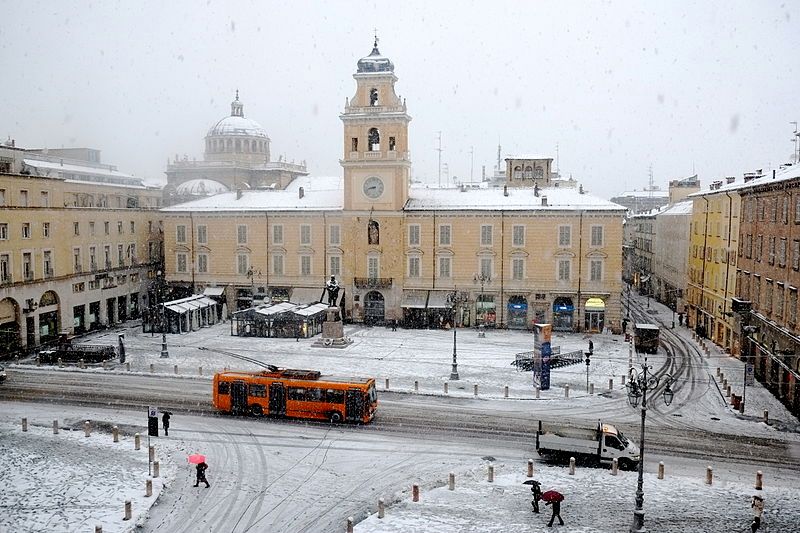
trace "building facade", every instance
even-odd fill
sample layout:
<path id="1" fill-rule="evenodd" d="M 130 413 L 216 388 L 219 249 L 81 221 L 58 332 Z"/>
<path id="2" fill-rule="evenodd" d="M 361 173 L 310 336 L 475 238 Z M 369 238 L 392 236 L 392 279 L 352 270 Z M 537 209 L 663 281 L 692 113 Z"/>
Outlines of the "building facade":
<path id="1" fill-rule="evenodd" d="M 742 358 L 753 364 L 755 376 L 796 416 L 800 416 L 800 325 L 798 321 L 798 289 L 800 285 L 800 171 L 795 167 L 788 167 L 765 176 L 751 175 L 752 179 L 739 192 L 742 200 L 742 215 L 738 253 L 737 278 L 737 297 L 751 304 L 751 312 L 743 317 L 741 326 L 750 330 L 743 332 L 744 342 Z"/>
<path id="2" fill-rule="evenodd" d="M 642 295 L 653 296 L 653 289 L 655 285 L 653 278 L 655 262 L 655 237 L 656 217 L 655 212 L 630 216 L 627 222 L 631 227 L 632 245 L 632 286 Z"/>
<path id="3" fill-rule="evenodd" d="M 164 209 L 166 273 L 171 284 L 188 292 L 223 289 L 230 309 L 249 306 L 262 299 L 289 299 L 298 303 L 320 301 L 325 280 L 334 275 L 344 290 L 343 308 L 348 319 L 370 323 L 398 320 L 411 327 L 454 324 L 528 328 L 532 322 L 553 322 L 560 329 L 597 331 L 620 324 L 622 222 L 625 209 L 575 188 L 527 186 L 437 188 L 409 185 L 411 163 L 408 147 L 408 115 L 405 101 L 396 94 L 394 64 L 374 47 L 372 53 L 358 62 L 355 93 L 340 116 L 343 123 L 343 177 L 325 178 L 307 176 L 294 179 L 284 190 L 240 190 Z"/>
<path id="4" fill-rule="evenodd" d="M 690 245 L 688 263 L 689 270 L 688 293 L 688 324 L 701 336 L 710 339 L 730 353 L 738 355 L 740 348 L 740 333 L 736 327 L 731 308 L 731 300 L 736 294 L 736 269 L 739 240 L 740 209 L 741 199 L 738 191 L 743 184 L 735 182 L 734 178 L 727 178 L 725 182 L 719 180 L 712 183 L 709 189 L 689 196 L 693 203 L 692 207 Z"/>
<path id="5" fill-rule="evenodd" d="M 685 313 L 685 296 L 688 284 L 688 258 L 690 227 L 693 201 L 683 201 L 666 208 L 655 216 L 654 269 L 654 292 L 656 299 L 673 309 L 677 313 Z"/>
<path id="6" fill-rule="evenodd" d="M 79 333 L 107 326 L 139 315 L 142 306 L 147 304 L 146 293 L 151 285 L 150 276 L 160 263 L 162 243 L 159 224 L 160 188 L 146 186 L 139 180 L 99 163 L 99 151 L 86 149 L 46 154 L 7 146 L 0 148 L 0 157 L 9 164 L 0 175 L 0 354 L 28 350 L 57 339 L 60 333 Z M 75 159 L 91 155 L 91 159 Z"/>

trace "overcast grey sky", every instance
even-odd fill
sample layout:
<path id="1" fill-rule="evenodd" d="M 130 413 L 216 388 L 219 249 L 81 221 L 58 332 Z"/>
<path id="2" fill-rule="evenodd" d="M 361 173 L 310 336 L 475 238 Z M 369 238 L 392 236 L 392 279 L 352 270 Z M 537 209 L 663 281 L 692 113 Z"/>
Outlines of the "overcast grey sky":
<path id="1" fill-rule="evenodd" d="M 373 28 L 377 28 L 381 52 L 394 61 L 398 93 L 408 101 L 413 176 L 433 183 L 437 182 L 437 131 L 442 131 L 443 158 L 451 175 L 470 180 L 470 150 L 474 149 L 474 179 L 479 181 L 483 164 L 491 174 L 499 142 L 505 153 L 536 153 L 555 157 L 558 144 L 560 169 L 605 198 L 646 184 L 650 164 L 657 184 L 698 172 L 703 183 L 790 160 L 794 121 L 800 120 L 800 11 L 798 2 L 560 2 L 415 2 L 247 2 L 74 2 L 0 1 L 0 66 L 0 135 L 13 137 L 23 147 L 91 146 L 102 150 L 103 161 L 151 181 L 163 181 L 166 159 L 185 154 L 201 160 L 206 130 L 229 112 L 235 89 L 239 88 L 246 116 L 259 122 L 270 134 L 273 159 L 306 160 L 313 175 L 341 175 L 342 125 L 338 116 L 355 90 L 355 62 L 372 50 Z"/>

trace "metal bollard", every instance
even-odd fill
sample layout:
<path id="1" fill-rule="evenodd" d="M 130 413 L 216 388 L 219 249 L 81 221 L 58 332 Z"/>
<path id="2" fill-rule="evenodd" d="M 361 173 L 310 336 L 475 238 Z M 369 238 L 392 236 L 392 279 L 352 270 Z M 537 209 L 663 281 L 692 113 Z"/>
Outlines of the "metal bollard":
<path id="1" fill-rule="evenodd" d="M 27 432 L 28 430 L 28 422 L 26 417 L 23 417 L 22 420 L 22 430 L 23 432 Z"/>
<path id="2" fill-rule="evenodd" d="M 153 478 L 157 478 L 160 477 L 160 462 L 158 461 L 154 461 L 153 464 Z"/>
<path id="3" fill-rule="evenodd" d="M 53 423 L 53 434 L 58 434 L 59 432 L 59 427 L 58 420 L 54 420 Z"/>
<path id="4" fill-rule="evenodd" d="M 132 509 L 131 502 L 130 500 L 126 500 L 124 506 L 124 516 L 123 520 L 130 520 L 132 517 Z"/>
<path id="5" fill-rule="evenodd" d="M 102 525 L 95 525 L 95 533 L 102 533 Z"/>
<path id="6" fill-rule="evenodd" d="M 763 419 L 764 423 L 768 425 L 769 423 L 769 414 L 768 410 L 764 410 L 763 413 Z"/>
<path id="7" fill-rule="evenodd" d="M 612 465 L 611 474 L 615 476 L 618 474 L 618 459 L 616 458 L 614 458 L 612 462 Z"/>
<path id="8" fill-rule="evenodd" d="M 728 382 L 727 379 L 723 379 L 722 382 L 722 387 L 723 389 L 727 387 L 728 386 Z"/>
<path id="9" fill-rule="evenodd" d="M 140 450 L 140 434 L 138 433 L 136 433 L 134 437 L 134 440 L 135 450 Z"/>
<path id="10" fill-rule="evenodd" d="M 379 498 L 378 503 L 378 519 L 383 519 L 385 514 L 385 502 L 384 498 Z"/>
<path id="11" fill-rule="evenodd" d="M 706 473 L 705 484 L 711 485 L 713 481 L 713 469 L 711 466 L 707 466 Z"/>
<path id="12" fill-rule="evenodd" d="M 147 497 L 151 497 L 152 495 L 152 479 L 147 478 L 146 483 L 146 489 L 145 496 Z"/>
<path id="13" fill-rule="evenodd" d="M 494 483 L 494 466 L 490 464 L 488 467 L 488 482 L 492 483 L 493 481 Z"/>
<path id="14" fill-rule="evenodd" d="M 389 378 L 385 378 L 385 390 L 389 390 Z"/>
<path id="15" fill-rule="evenodd" d="M 504 397 L 507 398 L 509 397 L 509 388 L 506 384 L 506 386 L 504 386 Z"/>
<path id="16" fill-rule="evenodd" d="M 107 370 L 108 368 L 108 361 L 106 360 L 104 360 L 102 364 L 104 370 Z"/>
<path id="17" fill-rule="evenodd" d="M 89 421 L 85 421 L 84 423 L 84 427 L 85 437 L 90 437 L 91 433 L 91 425 Z"/>
<path id="18" fill-rule="evenodd" d="M 575 467 L 576 461 L 575 457 L 570 457 L 569 468 L 569 475 L 574 475 L 575 473 Z"/>
<path id="19" fill-rule="evenodd" d="M 453 491 L 455 487 L 455 474 L 451 471 L 448 476 L 448 490 Z"/>
<path id="20" fill-rule="evenodd" d="M 63 367 L 63 363 L 62 358 L 58 358 L 58 364 L 59 368 L 62 368 Z"/>
<path id="21" fill-rule="evenodd" d="M 621 378 L 621 386 L 624 387 L 625 387 L 626 383 L 626 375 L 623 374 Z"/>
<path id="22" fill-rule="evenodd" d="M 589 390 L 589 394 L 592 395 L 594 394 L 594 383 L 590 383 Z"/>
<path id="23" fill-rule="evenodd" d="M 152 363 L 149 365 L 150 373 L 154 373 L 154 364 Z"/>
<path id="24" fill-rule="evenodd" d="M 528 459 L 527 466 L 527 477 L 529 478 L 533 477 L 534 469 L 534 463 L 533 459 Z"/>
<path id="25" fill-rule="evenodd" d="M 201 365 L 198 369 L 200 377 L 201 376 L 203 375 L 203 368 Z"/>
<path id="26" fill-rule="evenodd" d="M 536 399 L 540 399 L 540 394 L 541 390 L 540 387 L 536 387 L 535 392 L 535 397 Z"/>
<path id="27" fill-rule="evenodd" d="M 79 367 L 80 369 L 84 369 L 85 368 L 84 359 L 80 358 L 82 359 L 79 359 Z"/>
<path id="28" fill-rule="evenodd" d="M 353 528 L 354 523 L 354 519 L 352 516 L 347 518 L 346 522 L 347 526 L 346 532 L 349 533 L 353 533 L 354 529 Z"/>
<path id="29" fill-rule="evenodd" d="M 448 394 L 448 383 L 446 382 L 444 382 L 443 386 L 444 394 Z"/>
<path id="30" fill-rule="evenodd" d="M 417 484 L 413 484 L 412 487 L 412 501 L 414 502 L 418 502 L 419 500 L 419 485 Z"/>
<path id="31" fill-rule="evenodd" d="M 126 368 L 126 371 L 130 372 L 131 369 L 130 362 L 126 362 L 125 364 Z"/>
<path id="32" fill-rule="evenodd" d="M 37 355 L 36 360 L 36 365 L 37 367 L 41 366 L 41 363 L 40 356 Z"/>
<path id="33" fill-rule="evenodd" d="M 478 395 L 478 384 L 474 384 L 474 396 L 477 397 Z"/>
<path id="34" fill-rule="evenodd" d="M 716 370 L 716 376 L 720 376 L 721 372 L 721 368 L 719 367 L 717 367 Z"/>
<path id="35" fill-rule="evenodd" d="M 763 474 L 760 470 L 756 472 L 755 490 L 762 490 L 763 488 Z"/>
<path id="36" fill-rule="evenodd" d="M 148 449 L 148 452 L 149 462 L 153 462 L 155 459 L 155 447 L 154 445 L 150 445 Z"/>
<path id="37" fill-rule="evenodd" d="M 662 462 L 659 462 L 658 473 L 658 479 L 664 479 L 665 467 L 663 460 Z"/>
<path id="38" fill-rule="evenodd" d="M 724 372 L 720 372 L 718 375 L 721 382 L 724 382 L 725 380 L 725 376 Z"/>
<path id="39" fill-rule="evenodd" d="M 725 394 L 728 399 L 731 395 L 731 386 L 729 383 L 726 388 L 726 392 Z"/>
<path id="40" fill-rule="evenodd" d="M 174 365 L 174 374 L 178 375 L 176 374 L 180 373 L 178 371 L 178 365 Z"/>
<path id="41" fill-rule="evenodd" d="M 116 425 L 112 427 L 112 434 L 114 444 L 119 442 L 119 432 L 118 425 L 117 427 Z"/>
<path id="42" fill-rule="evenodd" d="M 565 398 L 569 398 L 569 386 L 568 384 L 564 386 L 564 396 Z"/>
<path id="43" fill-rule="evenodd" d="M 414 391 L 417 392 L 419 391 L 419 382 L 420 381 L 416 380 L 414 382 Z"/>
<path id="44" fill-rule="evenodd" d="M 613 378 L 610 378 L 608 384 L 608 388 L 609 390 L 613 390 Z"/>

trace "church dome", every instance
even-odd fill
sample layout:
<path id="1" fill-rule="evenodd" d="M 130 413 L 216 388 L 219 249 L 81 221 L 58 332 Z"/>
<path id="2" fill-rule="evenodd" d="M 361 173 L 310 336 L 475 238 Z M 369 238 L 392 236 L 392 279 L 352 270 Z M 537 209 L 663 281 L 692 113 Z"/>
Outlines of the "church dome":
<path id="1" fill-rule="evenodd" d="M 237 90 L 235 99 L 231 104 L 231 115 L 223 118 L 214 125 L 208 132 L 208 137 L 227 136 L 244 136 L 269 139 L 266 131 L 260 124 L 253 120 L 244 117 L 243 108 L 243 104 L 239 101 L 238 90 Z"/>
<path id="2" fill-rule="evenodd" d="M 376 37 L 372 52 L 366 57 L 359 60 L 357 64 L 357 72 L 360 73 L 383 72 L 393 72 L 394 68 L 392 61 L 381 54 L 378 48 L 377 39 Z"/>
<path id="3" fill-rule="evenodd" d="M 176 193 L 181 196 L 210 196 L 226 192 L 229 192 L 229 188 L 223 184 L 214 180 L 201 178 L 186 181 L 177 186 Z"/>

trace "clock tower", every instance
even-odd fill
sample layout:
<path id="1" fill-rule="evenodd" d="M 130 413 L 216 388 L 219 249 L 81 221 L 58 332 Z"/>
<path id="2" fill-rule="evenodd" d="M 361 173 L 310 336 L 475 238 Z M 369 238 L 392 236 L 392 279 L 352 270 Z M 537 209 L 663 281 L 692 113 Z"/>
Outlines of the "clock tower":
<path id="1" fill-rule="evenodd" d="M 357 83 L 356 94 L 346 102 L 345 110 L 340 116 L 344 126 L 344 157 L 341 161 L 344 171 L 344 210 L 401 211 L 407 201 L 411 166 L 408 149 L 408 124 L 412 118 L 407 114 L 405 102 L 397 96 L 394 85 L 397 80 L 392 62 L 379 52 L 376 38 L 372 52 L 358 61 L 357 71 L 353 76 Z"/>

